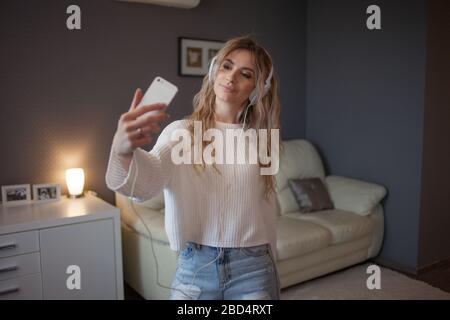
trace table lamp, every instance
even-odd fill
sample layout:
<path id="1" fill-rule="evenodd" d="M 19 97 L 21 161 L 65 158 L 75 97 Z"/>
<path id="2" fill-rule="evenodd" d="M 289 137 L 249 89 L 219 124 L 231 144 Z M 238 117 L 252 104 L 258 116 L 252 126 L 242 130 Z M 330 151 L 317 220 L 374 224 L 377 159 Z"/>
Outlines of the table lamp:
<path id="1" fill-rule="evenodd" d="M 68 197 L 73 199 L 76 198 L 83 197 L 84 182 L 85 182 L 84 170 L 81 168 L 71 168 L 66 170 L 66 181 L 68 189 L 69 194 Z"/>

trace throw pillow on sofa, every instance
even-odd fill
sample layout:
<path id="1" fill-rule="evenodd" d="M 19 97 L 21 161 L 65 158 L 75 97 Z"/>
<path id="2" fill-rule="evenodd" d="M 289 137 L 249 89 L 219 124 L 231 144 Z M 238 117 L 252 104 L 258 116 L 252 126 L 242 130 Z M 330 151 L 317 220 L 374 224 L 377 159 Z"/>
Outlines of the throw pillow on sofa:
<path id="1" fill-rule="evenodd" d="M 334 206 L 327 189 L 323 182 L 320 178 L 309 178 L 305 179 L 289 179 L 288 182 L 289 186 L 293 193 L 298 203 L 299 207 L 301 213 L 307 213 L 324 210 L 330 209 L 334 209 Z"/>

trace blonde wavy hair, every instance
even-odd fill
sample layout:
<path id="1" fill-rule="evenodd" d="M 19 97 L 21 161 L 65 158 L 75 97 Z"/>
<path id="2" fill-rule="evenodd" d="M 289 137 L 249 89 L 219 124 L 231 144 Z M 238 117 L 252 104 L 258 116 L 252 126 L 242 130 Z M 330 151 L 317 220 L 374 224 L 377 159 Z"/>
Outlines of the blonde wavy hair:
<path id="1" fill-rule="evenodd" d="M 267 129 L 269 134 L 267 141 L 267 153 L 270 157 L 271 134 L 270 136 L 271 129 L 280 129 L 279 117 L 280 111 L 280 104 L 277 91 L 277 81 L 274 71 L 271 81 L 271 86 L 267 94 L 262 97 L 264 90 L 265 82 L 268 77 L 273 65 L 272 59 L 265 49 L 249 36 L 231 38 L 217 54 L 217 66 L 221 66 L 226 57 L 235 50 L 240 49 L 244 49 L 249 51 L 253 57 L 256 68 L 256 84 L 259 94 L 255 104 L 248 108 L 244 126 L 247 128 L 260 129 Z M 190 120 L 188 128 L 193 138 L 194 132 L 194 121 L 201 121 L 203 132 L 214 127 L 214 114 L 215 100 L 216 96 L 214 92 L 213 84 L 208 75 L 204 77 L 201 90 L 194 96 L 193 101 L 194 112 L 186 118 Z M 270 194 L 275 191 L 275 183 L 273 175 L 261 175 L 265 185 L 265 197 L 269 198 Z M 202 164 L 193 165 L 197 172 L 205 169 L 205 164 L 202 158 Z M 259 167 L 270 167 L 270 163 L 264 166 L 258 158 Z M 242 112 L 239 119 L 240 123 L 244 121 L 244 112 Z M 207 146 L 207 141 L 202 141 L 203 149 Z M 281 141 L 278 141 L 281 150 Z M 215 170 L 220 173 L 214 165 Z M 215 74 L 211 77 L 215 79 Z"/>

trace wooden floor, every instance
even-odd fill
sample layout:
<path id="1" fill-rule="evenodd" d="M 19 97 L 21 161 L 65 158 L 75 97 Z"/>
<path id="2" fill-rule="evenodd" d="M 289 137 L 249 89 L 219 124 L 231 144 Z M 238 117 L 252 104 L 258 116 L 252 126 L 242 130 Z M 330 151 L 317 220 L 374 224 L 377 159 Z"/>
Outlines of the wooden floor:
<path id="1" fill-rule="evenodd" d="M 414 277 L 417 279 L 425 282 L 433 286 L 441 289 L 442 290 L 450 293 L 450 265 L 446 265 L 435 269 L 417 277 Z"/>

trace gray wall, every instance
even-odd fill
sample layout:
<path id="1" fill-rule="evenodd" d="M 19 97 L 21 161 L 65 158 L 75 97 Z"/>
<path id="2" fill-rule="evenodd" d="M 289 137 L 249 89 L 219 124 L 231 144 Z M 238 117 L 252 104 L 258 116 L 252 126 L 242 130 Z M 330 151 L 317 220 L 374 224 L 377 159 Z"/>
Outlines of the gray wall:
<path id="1" fill-rule="evenodd" d="M 448 141 L 450 134 L 449 122 L 450 118 L 450 66 L 449 62 L 450 48 L 450 2 L 446 0 L 433 0 L 428 2 L 427 59 L 426 86 L 424 125 L 424 136 L 422 182 L 419 253 L 418 265 L 421 269 L 441 260 L 450 259 L 450 166 L 450 145 Z"/>
<path id="2" fill-rule="evenodd" d="M 127 110 L 135 87 L 146 88 L 157 74 L 177 83 L 180 90 L 169 110 L 173 120 L 191 113 L 191 99 L 200 87 L 201 78 L 178 77 L 177 37 L 182 36 L 223 40 L 241 34 L 253 34 L 272 54 L 280 80 L 283 138 L 309 138 L 320 150 L 329 174 L 344 175 L 385 185 L 390 191 L 384 203 L 386 212 L 386 235 L 379 261 L 391 261 L 407 270 L 426 265 L 448 255 L 448 180 L 449 149 L 442 138 L 448 131 L 448 73 L 441 68 L 447 58 L 441 47 L 449 32 L 442 32 L 443 22 L 431 26 L 428 34 L 441 34 L 427 45 L 431 48 L 426 59 L 426 0 L 392 0 L 376 1 L 382 8 L 382 31 L 371 31 L 365 29 L 366 9 L 373 2 L 361 0 L 319 0 L 307 1 L 251 0 L 203 0 L 198 8 L 187 10 L 103 0 L 75 2 L 82 8 L 82 31 L 70 31 L 65 28 L 66 8 L 72 1 L 29 1 L 19 0 L 0 3 L 0 38 L 2 42 L 0 53 L 0 136 L 2 148 L 0 185 L 51 182 L 61 183 L 65 194 L 64 169 L 78 165 L 87 171 L 86 189 L 96 190 L 101 197 L 113 203 L 113 193 L 105 187 L 104 176 L 112 137 L 120 114 Z M 431 72 L 425 77 L 425 63 Z"/>
<path id="3" fill-rule="evenodd" d="M 188 114 L 192 111 L 192 97 L 200 88 L 202 78 L 178 77 L 178 37 L 182 36 L 223 40 L 238 35 L 251 34 L 271 51 L 280 81 L 280 92 L 283 109 L 281 114 L 284 138 L 303 137 L 305 133 L 305 87 L 306 1 L 250 0 L 203 0 L 198 8 L 190 10 L 103 0 L 90 1 L 82 0 L 74 2 L 81 7 L 82 31 L 69 31 L 66 27 L 66 9 L 73 1 L 27 1 L 19 0 L 0 3 L 0 36 L 2 43 L 0 54 L 0 104 L 1 108 L 0 131 L 2 146 L 0 185 L 28 183 L 33 184 L 51 182 L 60 183 L 65 194 L 64 170 L 70 166 L 84 167 L 86 174 L 86 189 L 96 190 L 103 199 L 113 203 L 113 193 L 106 188 L 104 178 L 111 142 L 120 114 L 127 111 L 136 87 L 146 88 L 157 74 L 175 83 L 180 90 L 169 110 L 173 121 Z"/>
<path id="4" fill-rule="evenodd" d="M 385 239 L 379 260 L 393 263 L 409 271 L 417 266 L 418 254 L 421 181 L 424 93 L 425 84 L 426 20 L 426 0 L 393 1 L 381 0 L 375 2 L 381 7 L 382 30 L 371 31 L 366 28 L 366 9 L 374 1 L 348 0 L 344 1 L 326 0 L 308 1 L 307 66 L 307 110 L 306 135 L 324 154 L 328 173 L 365 180 L 384 185 L 389 191 L 388 196 L 383 203 L 385 207 Z"/>

